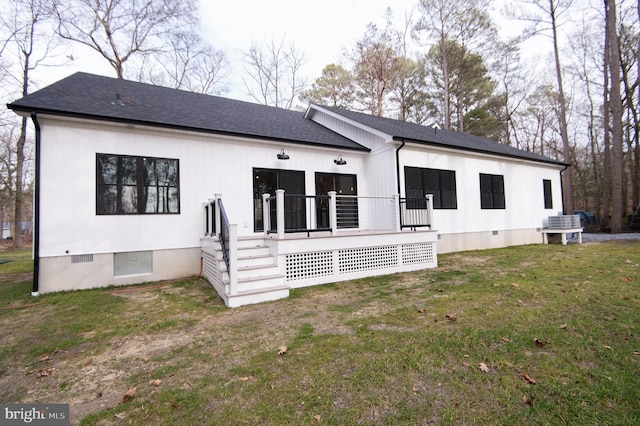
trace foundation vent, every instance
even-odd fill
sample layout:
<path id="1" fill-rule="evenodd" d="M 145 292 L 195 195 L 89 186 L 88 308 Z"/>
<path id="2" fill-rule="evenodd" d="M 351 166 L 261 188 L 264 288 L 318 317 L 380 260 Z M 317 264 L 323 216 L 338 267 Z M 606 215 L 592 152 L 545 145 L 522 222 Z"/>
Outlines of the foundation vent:
<path id="1" fill-rule="evenodd" d="M 79 263 L 86 263 L 93 262 L 93 254 L 84 254 L 82 255 L 72 255 L 71 258 L 71 262 L 72 264 Z"/>

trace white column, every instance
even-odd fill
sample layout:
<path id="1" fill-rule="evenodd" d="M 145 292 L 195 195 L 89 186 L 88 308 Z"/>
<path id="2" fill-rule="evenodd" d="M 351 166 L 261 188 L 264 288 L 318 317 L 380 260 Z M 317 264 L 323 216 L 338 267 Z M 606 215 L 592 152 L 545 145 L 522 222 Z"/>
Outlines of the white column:
<path id="1" fill-rule="evenodd" d="M 399 194 L 395 194 L 394 196 L 393 194 L 393 200 L 395 215 L 395 226 L 396 232 L 400 232 L 401 230 L 401 224 L 400 215 L 401 213 L 399 201 Z"/>
<path id="2" fill-rule="evenodd" d="M 333 236 L 337 235 L 337 212 L 336 191 L 329 191 L 328 194 L 330 196 L 329 205 L 329 225 L 331 229 L 331 233 Z"/>
<path id="3" fill-rule="evenodd" d="M 221 231 L 221 216 L 220 207 L 218 201 L 219 200 L 221 200 L 222 196 L 221 194 L 215 194 L 215 203 L 214 201 L 215 207 L 215 231 L 214 235 L 218 235 Z"/>
<path id="4" fill-rule="evenodd" d="M 229 268 L 228 272 L 229 278 L 229 290 L 231 295 L 237 294 L 238 290 L 237 265 L 237 224 L 229 224 Z"/>
<path id="5" fill-rule="evenodd" d="M 263 228 L 264 236 L 266 237 L 268 233 L 268 231 L 270 224 L 270 207 L 268 199 L 270 198 L 270 194 L 266 193 L 262 194 L 263 206 Z"/>
<path id="6" fill-rule="evenodd" d="M 429 225 L 429 229 L 434 229 L 432 221 L 433 217 L 432 215 L 433 209 L 433 195 L 431 194 L 426 194 L 425 196 L 427 200 L 427 218 Z"/>
<path id="7" fill-rule="evenodd" d="M 276 203 L 277 225 L 277 233 L 278 239 L 283 239 L 285 232 L 285 208 L 284 197 L 285 191 L 282 189 L 277 189 L 276 192 Z"/>

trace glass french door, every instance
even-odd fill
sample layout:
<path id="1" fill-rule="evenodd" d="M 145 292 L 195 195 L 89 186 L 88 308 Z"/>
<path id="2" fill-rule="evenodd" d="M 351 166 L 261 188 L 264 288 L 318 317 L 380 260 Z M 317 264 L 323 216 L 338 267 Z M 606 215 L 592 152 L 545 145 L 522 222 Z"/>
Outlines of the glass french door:
<path id="1" fill-rule="evenodd" d="M 296 171 L 273 169 L 261 169 L 253 168 L 253 175 L 254 224 L 254 231 L 259 232 L 264 231 L 262 194 L 267 193 L 271 195 L 275 195 L 277 189 L 283 189 L 285 192 L 285 230 L 302 229 L 306 227 L 306 207 L 304 198 L 294 196 L 305 196 L 304 171 Z M 277 219 L 275 201 L 271 206 L 269 229 L 275 229 Z"/>
<path id="2" fill-rule="evenodd" d="M 343 174 L 323 173 L 317 172 L 315 177 L 316 185 L 316 195 L 327 195 L 330 191 L 334 191 L 339 195 L 350 195 L 357 196 L 357 180 L 356 175 L 348 174 Z M 357 198 L 338 198 L 337 203 L 337 208 L 338 212 L 337 223 L 338 228 L 358 228 L 358 205 Z M 328 200 L 317 200 L 316 209 L 318 227 L 329 227 L 329 204 Z"/>

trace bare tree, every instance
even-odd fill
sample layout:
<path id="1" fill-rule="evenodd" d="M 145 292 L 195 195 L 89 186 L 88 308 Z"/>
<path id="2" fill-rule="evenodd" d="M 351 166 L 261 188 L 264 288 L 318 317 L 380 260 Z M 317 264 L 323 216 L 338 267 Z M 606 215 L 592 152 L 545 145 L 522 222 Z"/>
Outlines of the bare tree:
<path id="1" fill-rule="evenodd" d="M 9 41 L 6 48 L 15 59 L 14 68 L 7 75 L 19 90 L 21 96 L 29 95 L 31 73 L 49 57 L 55 42 L 46 32 L 43 27 L 52 14 L 49 0 L 19 0 L 11 3 L 13 9 L 2 17 L 2 25 L 9 33 Z M 22 248 L 22 231 L 25 179 L 25 162 L 28 157 L 27 146 L 27 132 L 28 126 L 27 117 L 22 117 L 20 123 L 13 153 L 15 162 L 13 170 L 9 167 L 7 172 L 13 175 L 10 181 L 14 187 L 14 248 Z"/>
<path id="2" fill-rule="evenodd" d="M 399 34 L 391 28 L 391 13 L 387 9 L 386 22 L 386 27 L 381 30 L 374 24 L 370 23 L 362 39 L 358 40 L 350 56 L 354 64 L 354 70 L 359 88 L 359 94 L 364 108 L 374 115 L 383 116 L 385 109 L 385 100 L 395 86 L 405 64 L 402 54 Z"/>
<path id="3" fill-rule="evenodd" d="M 248 51 L 244 53 L 245 68 L 248 78 L 243 80 L 248 94 L 255 100 L 260 103 L 287 109 L 293 108 L 294 102 L 306 87 L 307 83 L 305 78 L 301 74 L 301 70 L 306 62 L 306 55 L 294 45 L 286 43 L 284 36 L 278 44 L 273 40 L 268 44 L 260 46 L 254 42 Z"/>
<path id="4" fill-rule="evenodd" d="M 125 64 L 134 58 L 166 51 L 170 35 L 181 29 L 194 27 L 196 4 L 194 0 L 53 0 L 57 19 L 57 34 L 64 39 L 80 43 L 94 50 L 107 60 L 114 70 L 118 78 L 125 78 Z"/>
<path id="5" fill-rule="evenodd" d="M 521 0 L 522 4 L 533 6 L 533 11 L 526 9 L 522 11 L 516 17 L 521 20 L 527 21 L 533 23 L 528 32 L 529 37 L 539 34 L 551 33 L 555 65 L 556 82 L 560 105 L 558 119 L 563 148 L 564 162 L 571 163 L 571 147 L 567 127 L 567 111 L 559 49 L 558 18 L 571 7 L 573 0 Z M 573 179 L 571 171 L 563 175 L 565 179 L 564 192 L 564 205 L 565 211 L 572 212 L 574 208 L 573 195 Z"/>
<path id="6" fill-rule="evenodd" d="M 205 43 L 199 35 L 192 31 L 181 31 L 169 35 L 169 46 L 167 50 L 156 55 L 146 57 L 138 80 L 143 81 L 148 81 L 155 84 L 206 94 L 219 95 L 229 90 L 226 80 L 229 74 L 229 65 L 225 52 L 217 50 Z"/>

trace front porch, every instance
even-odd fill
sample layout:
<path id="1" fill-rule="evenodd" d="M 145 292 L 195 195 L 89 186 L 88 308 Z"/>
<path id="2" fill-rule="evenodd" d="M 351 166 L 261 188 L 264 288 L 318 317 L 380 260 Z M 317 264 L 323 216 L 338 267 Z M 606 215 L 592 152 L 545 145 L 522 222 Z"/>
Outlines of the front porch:
<path id="1" fill-rule="evenodd" d="M 264 195 L 262 208 L 264 229 L 263 233 L 237 238 L 237 226 L 229 221 L 220 194 L 205 204 L 205 235 L 202 240 L 203 273 L 230 308 L 289 297 L 289 289 L 381 275 L 437 267 L 436 241 L 438 236 L 431 223 L 432 199 L 430 195 L 423 199 L 402 199 L 397 196 L 375 197 L 341 196 L 332 191 L 326 196 L 285 196 L 284 191 L 278 190 L 275 196 Z"/>

